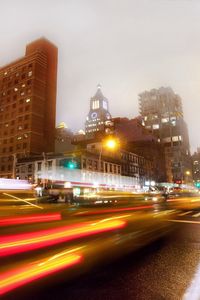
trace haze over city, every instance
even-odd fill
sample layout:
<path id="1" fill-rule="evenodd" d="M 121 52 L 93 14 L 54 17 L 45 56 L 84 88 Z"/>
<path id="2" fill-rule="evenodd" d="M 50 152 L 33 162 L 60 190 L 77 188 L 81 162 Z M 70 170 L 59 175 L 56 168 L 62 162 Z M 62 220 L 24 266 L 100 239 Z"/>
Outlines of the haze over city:
<path id="1" fill-rule="evenodd" d="M 126 116 L 130 118 L 138 116 L 138 94 L 144 91 L 163 86 L 169 86 L 182 97 L 184 114 L 189 130 L 191 148 L 193 152 L 200 145 L 200 141 L 197 134 L 200 130 L 199 116 L 200 104 L 199 98 L 200 92 L 199 82 L 200 74 L 200 21 L 199 17 L 200 5 L 199 1 L 171 1 L 167 0 L 137 1 L 94 1 L 90 0 L 80 1 L 54 1 L 46 0 L 42 1 L 37 0 L 33 2 L 23 0 L 15 1 L 1 1 L 1 15 L 0 19 L 1 29 L 1 51 L 0 62 L 1 66 L 24 55 L 25 45 L 35 39 L 44 36 L 58 46 L 59 52 L 57 99 L 57 124 L 63 120 L 73 131 L 84 127 L 85 118 L 89 110 L 89 100 L 95 94 L 97 84 L 101 82 L 103 94 L 108 98 L 112 116 Z"/>

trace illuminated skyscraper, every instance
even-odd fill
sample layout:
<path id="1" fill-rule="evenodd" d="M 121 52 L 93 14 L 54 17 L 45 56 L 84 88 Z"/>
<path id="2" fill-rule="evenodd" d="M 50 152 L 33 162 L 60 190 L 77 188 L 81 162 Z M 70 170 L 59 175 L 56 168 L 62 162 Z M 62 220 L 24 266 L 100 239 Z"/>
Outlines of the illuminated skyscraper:
<path id="1" fill-rule="evenodd" d="M 174 93 L 172 89 L 161 87 L 161 88 L 143 92 L 139 96 L 140 113 L 143 119 L 143 126 L 157 137 L 159 142 L 164 146 L 166 170 L 168 181 L 181 182 L 185 181 L 185 173 L 187 169 L 191 170 L 190 148 L 189 143 L 188 129 L 183 117 L 182 102 L 180 96 Z"/>

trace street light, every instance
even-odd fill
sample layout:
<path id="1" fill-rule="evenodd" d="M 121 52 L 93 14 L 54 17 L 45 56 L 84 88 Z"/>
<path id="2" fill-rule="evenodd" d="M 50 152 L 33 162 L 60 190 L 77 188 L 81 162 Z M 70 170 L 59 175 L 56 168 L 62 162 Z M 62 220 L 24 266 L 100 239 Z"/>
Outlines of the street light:
<path id="1" fill-rule="evenodd" d="M 112 150 L 116 148 L 117 144 L 117 141 L 113 139 L 108 139 L 105 143 L 105 147 Z"/>
<path id="2" fill-rule="evenodd" d="M 119 147 L 119 140 L 115 138 L 111 137 L 109 138 L 108 138 L 101 143 L 101 147 L 99 157 L 99 170 L 101 173 L 101 160 L 103 148 L 114 151 L 116 149 Z"/>
<path id="3" fill-rule="evenodd" d="M 186 178 L 186 182 L 187 184 L 189 182 L 189 178 L 191 174 L 192 173 L 188 170 L 186 171 L 185 172 L 186 177 L 185 180 Z"/>

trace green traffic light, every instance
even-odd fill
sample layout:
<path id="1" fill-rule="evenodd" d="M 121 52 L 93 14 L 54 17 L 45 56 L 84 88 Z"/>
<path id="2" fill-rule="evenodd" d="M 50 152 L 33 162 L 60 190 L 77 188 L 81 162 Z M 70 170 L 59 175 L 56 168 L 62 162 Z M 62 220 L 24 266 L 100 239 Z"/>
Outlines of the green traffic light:
<path id="1" fill-rule="evenodd" d="M 74 169 L 75 168 L 75 164 L 72 162 L 70 162 L 68 166 L 70 169 Z"/>

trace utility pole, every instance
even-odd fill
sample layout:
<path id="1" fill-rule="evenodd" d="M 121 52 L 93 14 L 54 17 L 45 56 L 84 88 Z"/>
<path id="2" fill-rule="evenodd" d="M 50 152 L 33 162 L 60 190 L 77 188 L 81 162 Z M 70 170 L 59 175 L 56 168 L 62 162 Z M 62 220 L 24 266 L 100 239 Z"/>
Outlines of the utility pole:
<path id="1" fill-rule="evenodd" d="M 12 178 L 15 179 L 16 175 L 16 161 L 17 163 L 16 153 L 14 153 L 13 156 L 13 167 L 12 174 Z"/>

